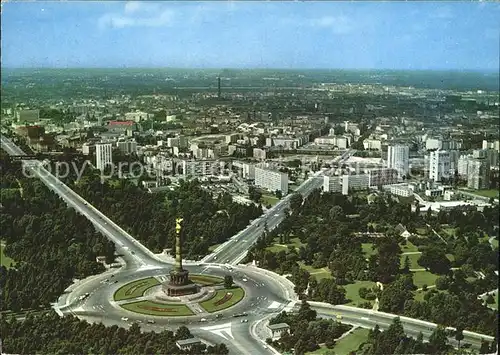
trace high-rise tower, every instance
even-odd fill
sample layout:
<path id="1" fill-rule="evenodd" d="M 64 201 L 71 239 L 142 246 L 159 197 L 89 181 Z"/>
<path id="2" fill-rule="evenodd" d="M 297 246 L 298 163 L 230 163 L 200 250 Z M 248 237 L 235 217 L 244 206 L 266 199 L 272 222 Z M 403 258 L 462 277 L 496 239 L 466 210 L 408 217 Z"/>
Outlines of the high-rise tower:
<path id="1" fill-rule="evenodd" d="M 163 287 L 164 292 L 169 296 L 179 296 L 191 294 L 198 292 L 198 286 L 189 280 L 189 272 L 183 269 L 182 264 L 182 226 L 181 224 L 183 220 L 182 218 L 177 218 L 176 223 L 175 262 L 175 266 L 170 272 L 170 278 L 169 282 L 164 284 Z"/>
<path id="2" fill-rule="evenodd" d="M 221 98 L 221 79 L 222 78 L 218 77 L 218 98 Z"/>

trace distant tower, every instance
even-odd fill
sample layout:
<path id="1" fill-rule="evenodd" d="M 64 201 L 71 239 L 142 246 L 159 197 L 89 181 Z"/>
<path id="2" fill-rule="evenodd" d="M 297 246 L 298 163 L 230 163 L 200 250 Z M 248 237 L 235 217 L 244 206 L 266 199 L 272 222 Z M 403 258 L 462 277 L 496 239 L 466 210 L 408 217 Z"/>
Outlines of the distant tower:
<path id="1" fill-rule="evenodd" d="M 221 79 L 222 78 L 218 77 L 218 98 L 221 98 Z"/>
<path id="2" fill-rule="evenodd" d="M 182 228 L 181 224 L 183 220 L 182 218 L 176 218 L 176 235 L 175 252 L 176 250 L 175 259 L 175 266 L 170 272 L 170 278 L 169 282 L 163 285 L 163 291 L 169 296 L 179 296 L 191 294 L 198 292 L 198 285 L 192 283 L 189 279 L 189 272 L 183 269 L 182 264 L 182 251 L 181 232 Z"/>

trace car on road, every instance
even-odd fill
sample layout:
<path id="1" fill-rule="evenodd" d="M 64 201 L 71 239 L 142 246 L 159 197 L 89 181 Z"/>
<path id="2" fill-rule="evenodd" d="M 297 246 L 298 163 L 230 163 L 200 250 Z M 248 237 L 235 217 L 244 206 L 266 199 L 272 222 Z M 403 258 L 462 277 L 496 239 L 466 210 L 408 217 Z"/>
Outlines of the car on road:
<path id="1" fill-rule="evenodd" d="M 155 321 L 151 319 L 146 321 L 148 322 L 147 323 L 151 324 L 155 324 Z"/>
<path id="2" fill-rule="evenodd" d="M 242 281 L 246 282 L 249 281 L 245 278 L 243 278 Z"/>
<path id="3" fill-rule="evenodd" d="M 126 322 L 127 320 L 128 322 L 128 318 L 126 317 L 122 317 L 121 320 Z"/>
<path id="4" fill-rule="evenodd" d="M 245 319 L 241 320 L 241 323 L 247 323 L 248 321 L 248 319 Z"/>
<path id="5" fill-rule="evenodd" d="M 207 319 L 206 318 L 202 318 L 201 320 L 200 318 L 200 322 L 207 322 Z"/>
<path id="6" fill-rule="evenodd" d="M 221 314 L 217 314 L 216 317 L 216 319 L 222 318 L 224 316 Z"/>

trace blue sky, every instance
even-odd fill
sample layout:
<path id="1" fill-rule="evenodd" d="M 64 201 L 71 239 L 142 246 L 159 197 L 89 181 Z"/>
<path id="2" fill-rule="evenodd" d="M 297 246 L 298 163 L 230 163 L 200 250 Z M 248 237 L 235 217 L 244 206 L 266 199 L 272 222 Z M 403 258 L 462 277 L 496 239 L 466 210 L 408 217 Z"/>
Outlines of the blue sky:
<path id="1" fill-rule="evenodd" d="M 406 69 L 499 70 L 499 32 L 500 4 L 487 2 L 230 2 L 42 2 L 2 2 L 2 67 L 131 67 L 224 68 L 335 68 L 358 69 Z"/>

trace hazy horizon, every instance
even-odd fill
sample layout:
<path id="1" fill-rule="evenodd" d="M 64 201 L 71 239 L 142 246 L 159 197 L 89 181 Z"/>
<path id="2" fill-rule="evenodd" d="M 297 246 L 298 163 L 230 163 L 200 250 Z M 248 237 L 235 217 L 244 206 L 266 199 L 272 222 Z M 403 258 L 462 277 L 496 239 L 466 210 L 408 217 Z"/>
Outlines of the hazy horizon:
<path id="1" fill-rule="evenodd" d="M 499 69 L 499 32 L 500 4 L 491 2 L 244 2 L 237 1 L 211 2 L 155 2 L 151 1 L 135 2 L 6 2 L 2 3 L 2 66 L 10 68 L 107 68 L 141 68 L 212 69 L 216 68 L 294 70 L 357 70 L 470 71 L 493 72 Z"/>

